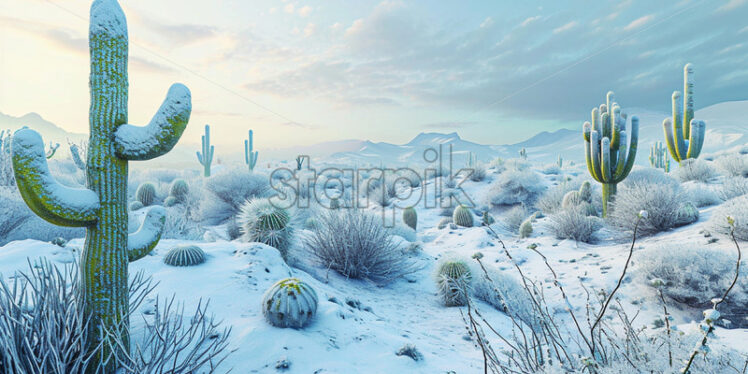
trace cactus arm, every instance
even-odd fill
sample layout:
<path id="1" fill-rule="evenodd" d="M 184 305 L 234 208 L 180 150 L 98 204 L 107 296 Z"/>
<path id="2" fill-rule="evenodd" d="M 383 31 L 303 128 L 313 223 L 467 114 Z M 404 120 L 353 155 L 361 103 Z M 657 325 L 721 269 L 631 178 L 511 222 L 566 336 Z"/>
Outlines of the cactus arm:
<path id="1" fill-rule="evenodd" d="M 200 151 L 198 151 L 196 152 L 197 158 L 200 164 L 203 164 L 203 160 L 202 155 Z"/>
<path id="2" fill-rule="evenodd" d="M 599 139 L 599 133 L 596 131 L 592 131 L 590 135 L 590 149 L 592 161 L 592 175 L 594 179 L 600 182 L 604 182 L 603 176 L 601 170 L 601 158 L 600 154 L 601 150 L 601 143 Z"/>
<path id="3" fill-rule="evenodd" d="M 618 136 L 619 144 L 617 148 L 613 148 L 611 152 L 617 154 L 616 163 L 612 167 L 615 169 L 611 171 L 614 180 L 616 184 L 622 180 L 621 176 L 624 170 L 626 164 L 627 148 L 627 135 L 626 131 L 620 131 Z"/>
<path id="4" fill-rule="evenodd" d="M 631 137 L 630 141 L 629 146 L 628 156 L 626 156 L 626 163 L 622 173 L 618 175 L 618 180 L 621 181 L 627 177 L 630 172 L 633 168 L 635 162 L 638 146 L 639 120 L 637 116 L 632 116 L 631 121 Z"/>
<path id="5" fill-rule="evenodd" d="M 689 146 L 687 154 L 687 158 L 697 158 L 699 155 L 703 146 L 705 131 L 705 121 L 696 120 L 692 119 L 689 126 L 691 130 L 690 135 L 689 142 Z"/>
<path id="6" fill-rule="evenodd" d="M 170 151 L 177 143 L 188 123 L 191 111 L 191 95 L 189 89 L 183 85 L 178 83 L 172 85 L 163 103 L 148 125 L 144 126 L 137 126 L 125 124 L 117 128 L 114 135 L 114 148 L 118 157 L 128 160 L 149 160 L 160 156 Z"/>
<path id="7" fill-rule="evenodd" d="M 46 157 L 48 159 L 49 159 L 53 157 L 59 147 L 59 143 L 53 144 L 50 140 L 49 148 L 51 149 L 47 152 Z"/>
<path id="8" fill-rule="evenodd" d="M 681 160 L 686 159 L 687 152 L 689 145 L 684 135 L 684 128 L 682 120 L 683 119 L 682 112 L 683 112 L 682 103 L 680 99 L 680 92 L 676 91 L 672 94 L 673 117 L 673 137 L 675 141 L 674 146 L 678 156 L 677 160 Z"/>
<path id="9" fill-rule="evenodd" d="M 606 183 L 613 183 L 613 176 L 611 172 L 611 158 L 610 139 L 606 137 L 602 138 L 600 149 L 601 161 L 600 170 L 603 182 Z"/>
<path id="10" fill-rule="evenodd" d="M 676 140 L 674 138 L 675 134 L 673 132 L 672 118 L 667 118 L 663 120 L 663 128 L 666 142 L 668 150 L 672 158 L 677 161 L 680 160 L 677 153 L 675 144 Z"/>
<path id="11" fill-rule="evenodd" d="M 691 64 L 687 63 L 684 67 L 684 81 L 683 102 L 685 109 L 683 115 L 684 139 L 690 139 L 691 127 L 692 123 L 691 122 L 694 117 L 693 84 L 693 69 Z"/>
<path id="12" fill-rule="evenodd" d="M 26 128 L 18 131 L 12 136 L 12 162 L 17 185 L 22 196 L 29 208 L 42 218 L 56 225 L 72 227 L 83 227 L 92 225 L 97 222 L 97 217 L 100 206 L 97 194 L 91 190 L 69 188 L 58 183 L 52 176 L 47 165 L 44 144 L 40 135 L 33 130 Z"/>
<path id="13" fill-rule="evenodd" d="M 162 234 L 166 216 L 166 212 L 164 208 L 160 206 L 153 206 L 147 213 L 142 223 L 137 231 L 128 236 L 128 258 L 129 262 L 133 262 L 142 258 L 152 251 L 159 241 Z"/>

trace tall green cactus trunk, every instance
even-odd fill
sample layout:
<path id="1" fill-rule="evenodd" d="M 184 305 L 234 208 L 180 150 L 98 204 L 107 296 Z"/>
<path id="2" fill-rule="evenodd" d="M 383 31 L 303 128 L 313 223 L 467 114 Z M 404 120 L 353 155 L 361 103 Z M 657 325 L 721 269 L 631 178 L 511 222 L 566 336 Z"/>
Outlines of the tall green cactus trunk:
<path id="1" fill-rule="evenodd" d="M 608 204 L 615 196 L 617 189 L 617 183 L 601 183 L 602 193 L 602 201 L 604 216 L 608 213 Z"/>
<path id="2" fill-rule="evenodd" d="M 80 259 L 83 299 L 89 323 L 88 351 L 96 350 L 95 360 L 102 364 L 104 373 L 115 373 L 116 361 L 111 357 L 129 349 L 128 328 L 129 289 L 128 284 L 128 263 L 143 257 L 152 250 L 159 241 L 165 219 L 165 210 L 161 207 L 154 207 L 149 210 L 139 230 L 128 235 L 127 190 L 128 160 L 148 160 L 164 154 L 171 150 L 181 136 L 188 122 L 191 110 L 191 99 L 189 90 L 181 84 L 172 85 L 163 103 L 149 124 L 143 127 L 127 124 L 128 80 L 127 76 L 128 46 L 126 19 L 116 0 L 95 0 L 91 8 L 90 40 L 91 64 L 90 81 L 91 101 L 89 114 L 90 132 L 86 162 L 87 189 L 75 189 L 63 186 L 53 179 L 48 169 L 43 142 L 40 135 L 31 129 L 21 129 L 14 134 L 12 142 L 13 168 L 19 190 L 27 205 L 42 218 L 56 225 L 87 228 L 84 248 Z M 124 345 L 100 344 L 107 334 L 119 334 Z M 99 365 L 92 365 L 92 370 L 97 370 Z"/>

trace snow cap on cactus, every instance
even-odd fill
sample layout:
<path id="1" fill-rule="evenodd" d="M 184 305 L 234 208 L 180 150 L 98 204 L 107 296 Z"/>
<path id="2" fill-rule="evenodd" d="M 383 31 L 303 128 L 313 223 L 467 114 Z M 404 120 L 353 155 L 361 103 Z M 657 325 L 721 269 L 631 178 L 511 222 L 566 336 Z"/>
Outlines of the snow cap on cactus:
<path id="1" fill-rule="evenodd" d="M 302 328 L 308 325 L 313 319 L 316 314 L 318 303 L 318 296 L 314 289 L 306 283 L 296 278 L 286 278 L 277 282 L 266 291 L 263 297 L 261 306 L 263 314 L 268 323 L 276 327 L 287 328 Z"/>

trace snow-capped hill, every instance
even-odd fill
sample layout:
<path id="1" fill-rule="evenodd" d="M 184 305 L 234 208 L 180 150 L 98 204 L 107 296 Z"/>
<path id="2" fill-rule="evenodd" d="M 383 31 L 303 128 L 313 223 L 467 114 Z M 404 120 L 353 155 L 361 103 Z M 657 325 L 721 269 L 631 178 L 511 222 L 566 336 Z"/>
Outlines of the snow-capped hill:
<path id="1" fill-rule="evenodd" d="M 409 142 L 405 145 L 411 146 L 426 145 L 432 145 L 447 144 L 455 142 L 462 141 L 462 140 L 456 132 L 453 132 L 448 134 L 438 133 L 420 133 Z"/>
<path id="2" fill-rule="evenodd" d="M 46 141 L 50 141 L 63 142 L 67 139 L 76 140 L 83 138 L 84 134 L 70 133 L 51 122 L 46 120 L 39 114 L 32 112 L 19 117 L 8 115 L 0 112 L 0 129 L 4 130 L 7 129 L 14 131 L 26 126 L 40 133 Z"/>
<path id="3" fill-rule="evenodd" d="M 539 147 L 555 143 L 562 139 L 565 139 L 579 136 L 579 132 L 574 130 L 566 129 L 560 129 L 552 132 L 544 131 L 539 133 L 529 139 L 519 143 L 513 145 L 518 148 Z"/>

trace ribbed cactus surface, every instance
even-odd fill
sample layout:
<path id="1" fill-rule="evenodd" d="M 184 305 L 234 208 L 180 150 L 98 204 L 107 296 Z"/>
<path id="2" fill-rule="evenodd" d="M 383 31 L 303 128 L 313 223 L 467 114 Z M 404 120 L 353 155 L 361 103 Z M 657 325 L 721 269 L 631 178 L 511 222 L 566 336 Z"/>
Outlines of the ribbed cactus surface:
<path id="1" fill-rule="evenodd" d="M 469 267 L 464 261 L 457 259 L 448 259 L 443 261 L 438 265 L 435 276 L 436 283 L 439 295 L 445 306 L 461 306 L 466 304 L 470 285 L 472 279 L 472 275 Z"/>
<path id="2" fill-rule="evenodd" d="M 192 245 L 182 245 L 170 249 L 164 257 L 163 262 L 168 265 L 179 267 L 185 267 L 198 265 L 204 263 L 206 259 L 205 253 L 200 247 Z"/>
<path id="3" fill-rule="evenodd" d="M 136 194 L 136 199 L 141 202 L 145 206 L 149 206 L 153 204 L 155 200 L 156 188 L 154 184 L 150 182 L 144 182 L 137 187 Z"/>
<path id="4" fill-rule="evenodd" d="M 213 160 L 214 152 L 214 146 L 210 144 L 210 126 L 206 124 L 205 127 L 205 134 L 201 138 L 202 152 L 198 151 L 197 153 L 197 157 L 200 164 L 203 165 L 205 177 L 210 177 L 211 173 L 211 165 Z"/>
<path id="5" fill-rule="evenodd" d="M 460 226 L 465 227 L 473 227 L 474 222 L 473 221 L 473 215 L 469 207 L 464 205 L 460 205 L 454 209 L 452 218 L 453 218 L 454 223 Z"/>
<path id="6" fill-rule="evenodd" d="M 95 0 L 91 7 L 89 37 L 91 62 L 90 81 L 91 101 L 89 113 L 90 137 L 88 143 L 86 169 L 87 181 L 85 189 L 75 189 L 64 186 L 55 181 L 48 169 L 43 142 L 40 135 L 31 129 L 21 129 L 14 134 L 12 144 L 12 158 L 17 185 L 22 196 L 30 208 L 42 218 L 56 225 L 87 228 L 84 246 L 80 259 L 82 290 L 93 340 L 87 343 L 90 350 L 97 346 L 101 328 L 127 335 L 128 325 L 128 262 L 141 258 L 153 249 L 160 237 L 165 218 L 165 210 L 158 206 L 149 210 L 139 230 L 128 236 L 127 195 L 128 161 L 152 159 L 170 151 L 186 127 L 191 111 L 190 91 L 181 84 L 173 84 L 160 108 L 149 124 L 143 127 L 127 124 L 128 80 L 128 34 L 125 16 L 116 0 Z M 129 349 L 125 347 L 104 347 L 95 359 L 100 360 L 107 356 L 110 349 Z M 114 372 L 114 363 L 109 361 L 105 371 Z"/>
<path id="7" fill-rule="evenodd" d="M 318 303 L 318 297 L 314 289 L 306 283 L 296 278 L 286 278 L 277 282 L 268 289 L 263 296 L 262 305 L 262 311 L 265 318 L 271 325 L 283 328 L 302 328 L 308 325 L 313 319 L 316 314 Z"/>
<path id="8" fill-rule="evenodd" d="M 246 202 L 241 208 L 237 220 L 246 240 L 252 242 L 260 242 L 276 248 L 285 260 L 292 235 L 291 218 L 288 212 L 284 209 L 273 206 L 269 200 L 264 198 L 256 198 Z"/>
<path id="9" fill-rule="evenodd" d="M 663 122 L 663 126 L 666 142 L 671 156 L 678 162 L 691 158 L 698 158 L 704 143 L 706 125 L 704 121 L 694 119 L 694 95 L 693 66 L 689 63 L 684 66 L 684 89 L 683 98 L 681 101 L 681 92 L 677 91 L 673 92 L 672 97 L 672 118 L 666 118 Z"/>
<path id="10" fill-rule="evenodd" d="M 592 123 L 586 121 L 583 126 L 583 136 L 585 143 L 585 153 L 588 170 L 593 179 L 602 184 L 603 216 L 607 215 L 609 201 L 615 194 L 617 184 L 627 177 L 634 165 L 638 143 L 639 119 L 633 115 L 631 119 L 630 145 L 627 136 L 626 128 L 627 118 L 626 114 L 621 112 L 620 106 L 614 100 L 614 93 L 610 90 L 606 96 L 606 103 L 591 111 Z"/>
<path id="11" fill-rule="evenodd" d="M 175 179 L 170 186 L 169 196 L 174 198 L 178 202 L 184 202 L 189 192 L 189 186 L 187 182 L 183 179 Z"/>

